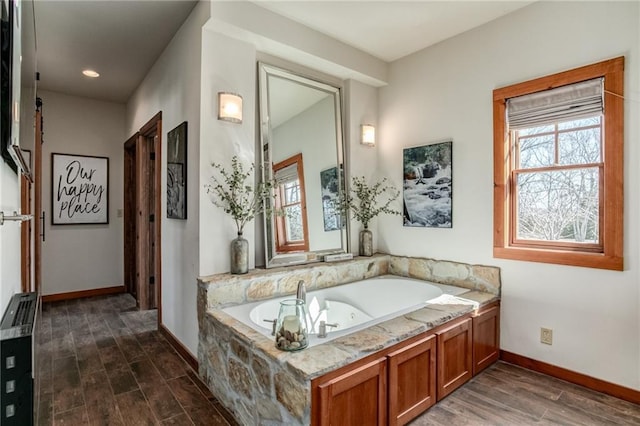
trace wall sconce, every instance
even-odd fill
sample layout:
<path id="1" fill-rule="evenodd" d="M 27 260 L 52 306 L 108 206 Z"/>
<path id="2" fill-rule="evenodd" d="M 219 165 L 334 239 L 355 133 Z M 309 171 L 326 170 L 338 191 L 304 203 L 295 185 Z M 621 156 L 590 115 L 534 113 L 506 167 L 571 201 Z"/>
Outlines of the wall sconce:
<path id="1" fill-rule="evenodd" d="M 242 96 L 233 93 L 223 92 L 218 92 L 218 119 L 235 123 L 242 123 Z"/>
<path id="2" fill-rule="evenodd" d="M 375 146 L 375 127 L 372 125 L 367 124 L 363 124 L 361 127 L 361 144 L 369 146 Z"/>

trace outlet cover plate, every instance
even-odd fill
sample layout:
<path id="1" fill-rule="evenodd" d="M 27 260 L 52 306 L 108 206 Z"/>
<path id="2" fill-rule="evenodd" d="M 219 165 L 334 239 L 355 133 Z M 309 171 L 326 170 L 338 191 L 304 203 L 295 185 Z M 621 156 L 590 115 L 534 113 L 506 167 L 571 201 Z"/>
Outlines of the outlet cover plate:
<path id="1" fill-rule="evenodd" d="M 541 328 L 540 331 L 540 339 L 541 343 L 549 345 L 552 345 L 553 337 L 553 333 L 552 329 L 545 328 Z"/>

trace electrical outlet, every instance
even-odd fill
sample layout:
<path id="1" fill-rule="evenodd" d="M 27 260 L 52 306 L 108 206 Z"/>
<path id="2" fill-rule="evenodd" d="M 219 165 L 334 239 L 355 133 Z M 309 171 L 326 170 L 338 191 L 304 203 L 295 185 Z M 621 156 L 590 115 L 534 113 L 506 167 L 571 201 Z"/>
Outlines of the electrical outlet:
<path id="1" fill-rule="evenodd" d="M 553 330 L 551 329 L 545 328 L 541 328 L 540 331 L 540 339 L 541 343 L 549 345 L 552 345 L 553 335 Z"/>

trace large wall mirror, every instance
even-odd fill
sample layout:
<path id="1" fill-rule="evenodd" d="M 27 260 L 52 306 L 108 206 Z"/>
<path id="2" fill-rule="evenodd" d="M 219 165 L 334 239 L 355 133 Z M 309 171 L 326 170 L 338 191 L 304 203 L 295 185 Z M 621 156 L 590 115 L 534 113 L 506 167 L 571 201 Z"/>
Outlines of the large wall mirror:
<path id="1" fill-rule="evenodd" d="M 266 266 L 271 267 L 317 261 L 327 254 L 342 253 L 348 250 L 348 224 L 335 209 L 335 202 L 344 187 L 344 147 L 342 129 L 340 88 L 263 63 L 259 63 L 260 125 L 263 170 L 266 178 L 275 180 L 275 199 L 273 209 L 276 213 L 265 217 L 265 244 Z"/>

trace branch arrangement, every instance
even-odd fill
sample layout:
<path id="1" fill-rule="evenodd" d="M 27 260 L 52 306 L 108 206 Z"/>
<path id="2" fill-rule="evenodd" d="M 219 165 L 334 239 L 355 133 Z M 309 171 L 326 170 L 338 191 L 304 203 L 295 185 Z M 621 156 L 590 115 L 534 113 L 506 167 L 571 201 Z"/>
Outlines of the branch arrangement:
<path id="1" fill-rule="evenodd" d="M 214 170 L 211 184 L 205 185 L 208 194 L 212 194 L 211 202 L 221 208 L 234 219 L 239 235 L 243 232 L 244 226 L 258 215 L 268 210 L 270 206 L 267 200 L 273 197 L 272 190 L 274 186 L 273 181 L 260 181 L 255 187 L 246 183 L 247 178 L 252 178 L 255 167 L 253 163 L 246 172 L 236 156 L 231 159 L 231 171 L 227 171 L 220 164 L 212 163 Z"/>
<path id="2" fill-rule="evenodd" d="M 389 207 L 400 195 L 400 191 L 388 183 L 386 178 L 370 186 L 366 182 L 364 176 L 353 176 L 349 193 L 343 193 L 340 198 L 338 207 L 341 212 L 351 211 L 354 219 L 362 223 L 364 229 L 368 229 L 369 224 L 371 220 L 380 214 L 385 214 L 400 215 L 400 212 Z M 382 202 L 379 198 L 386 193 L 389 193 L 386 201 Z"/>

